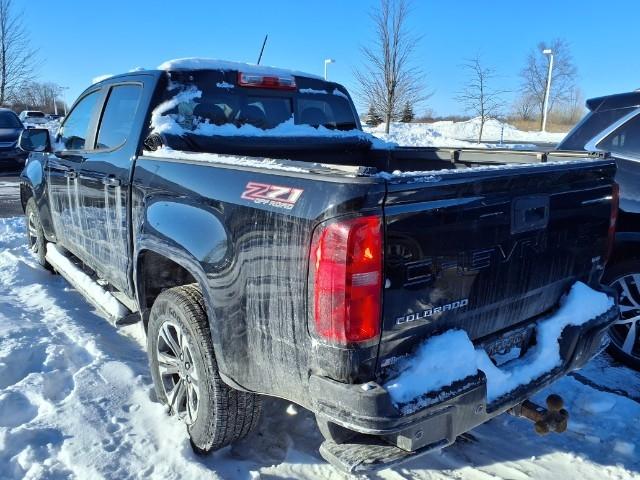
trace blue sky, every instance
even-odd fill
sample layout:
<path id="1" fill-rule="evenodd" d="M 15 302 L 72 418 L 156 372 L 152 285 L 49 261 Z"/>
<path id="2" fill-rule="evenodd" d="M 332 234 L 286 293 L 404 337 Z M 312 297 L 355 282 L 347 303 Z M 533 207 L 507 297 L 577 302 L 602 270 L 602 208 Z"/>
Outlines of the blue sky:
<path id="1" fill-rule="evenodd" d="M 71 102 L 97 75 L 122 72 L 138 67 L 154 68 L 165 60 L 178 57 L 197 56 L 255 62 L 265 33 L 270 34 L 262 63 L 322 74 L 324 58 L 334 58 L 337 62 L 329 66 L 329 77 L 354 90 L 353 70 L 363 62 L 359 48 L 374 37 L 368 13 L 379 3 L 375 0 L 269 1 L 110 0 L 66 0 L 53 2 L 18 0 L 17 6 L 24 8 L 25 22 L 35 47 L 39 49 L 39 78 L 68 87 L 66 101 Z M 454 98 L 465 82 L 462 61 L 478 52 L 500 75 L 495 88 L 513 91 L 518 89 L 518 75 L 528 51 L 540 41 L 561 37 L 569 40 L 579 73 L 579 84 L 587 97 L 640 88 L 640 25 L 640 2 L 615 0 L 604 2 L 574 0 L 522 2 L 514 1 L 448 1 L 414 0 L 410 25 L 413 32 L 422 36 L 415 57 L 427 74 L 428 88 L 435 93 L 426 104 L 438 115 L 463 113 Z"/>

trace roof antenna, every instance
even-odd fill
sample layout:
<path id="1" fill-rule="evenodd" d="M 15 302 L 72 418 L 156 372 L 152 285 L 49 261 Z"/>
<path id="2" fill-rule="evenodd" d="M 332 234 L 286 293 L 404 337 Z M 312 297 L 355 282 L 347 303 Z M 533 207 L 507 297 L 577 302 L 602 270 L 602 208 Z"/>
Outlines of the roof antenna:
<path id="1" fill-rule="evenodd" d="M 268 36 L 268 34 L 266 34 L 264 39 L 260 53 L 257 61 L 257 65 L 259 65 L 262 57 L 267 40 Z"/>

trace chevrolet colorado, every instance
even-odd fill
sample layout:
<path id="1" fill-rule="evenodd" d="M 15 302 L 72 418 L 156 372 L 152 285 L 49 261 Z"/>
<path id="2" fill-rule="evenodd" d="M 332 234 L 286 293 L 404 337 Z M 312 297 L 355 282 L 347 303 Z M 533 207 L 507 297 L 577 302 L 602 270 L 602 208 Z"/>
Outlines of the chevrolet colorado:
<path id="1" fill-rule="evenodd" d="M 536 418 L 539 431 L 566 429 L 567 414 L 558 398 L 549 399 L 549 409 L 532 410 L 528 397 L 562 375 L 584 364 L 601 348 L 605 332 L 618 313 L 614 302 L 584 321 L 564 326 L 552 340 L 558 358 L 527 380 L 496 393 L 489 373 L 527 366 L 537 345 L 545 344 L 544 321 L 574 304 L 563 303 L 576 281 L 598 290 L 616 213 L 615 164 L 604 155 L 395 147 L 363 133 L 352 100 L 343 86 L 306 74 L 259 66 L 187 58 L 162 64 L 159 69 L 114 76 L 91 86 L 78 98 L 54 139 L 45 128 L 24 130 L 19 145 L 30 153 L 22 175 L 21 194 L 31 247 L 42 265 L 60 273 L 117 324 L 141 321 L 146 329 L 149 363 L 158 399 L 186 423 L 193 448 L 199 453 L 218 449 L 249 434 L 258 423 L 262 394 L 284 398 L 315 412 L 324 440 L 320 453 L 340 469 L 360 473 L 389 466 L 454 442 L 457 436 L 505 411 Z M 485 354 L 487 364 L 443 385 L 405 399 L 389 394 L 403 382 L 393 380 L 424 344 L 449 332 Z M 452 346 L 441 355 L 454 358 L 458 353 Z"/>

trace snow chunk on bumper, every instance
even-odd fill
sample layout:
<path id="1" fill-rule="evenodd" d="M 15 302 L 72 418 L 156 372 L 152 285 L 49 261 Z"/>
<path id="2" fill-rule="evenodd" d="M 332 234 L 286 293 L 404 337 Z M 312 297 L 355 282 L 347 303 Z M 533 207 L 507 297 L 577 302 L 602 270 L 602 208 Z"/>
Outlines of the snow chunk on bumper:
<path id="1" fill-rule="evenodd" d="M 451 330 L 439 335 L 433 336 L 419 347 L 414 357 L 405 361 L 400 375 L 385 385 L 385 386 L 395 403 L 406 403 L 428 392 L 437 390 L 450 385 L 456 381 L 477 373 L 475 349 L 466 332 L 459 330 Z"/>
<path id="2" fill-rule="evenodd" d="M 614 306 L 614 300 L 603 293 L 595 291 L 580 281 L 573 285 L 568 294 L 561 302 L 560 308 L 550 316 L 536 324 L 537 344 L 522 357 L 509 362 L 499 367 L 494 365 L 485 351 L 480 348 L 476 349 L 466 333 L 460 330 L 452 330 L 430 338 L 421 345 L 413 356 L 403 361 L 399 367 L 399 374 L 384 385 L 396 405 L 405 404 L 421 397 L 427 393 L 439 390 L 482 370 L 487 377 L 487 401 L 490 402 L 509 392 L 538 378 L 561 365 L 560 346 L 558 341 L 564 328 L 568 326 L 579 326 L 604 313 Z"/>

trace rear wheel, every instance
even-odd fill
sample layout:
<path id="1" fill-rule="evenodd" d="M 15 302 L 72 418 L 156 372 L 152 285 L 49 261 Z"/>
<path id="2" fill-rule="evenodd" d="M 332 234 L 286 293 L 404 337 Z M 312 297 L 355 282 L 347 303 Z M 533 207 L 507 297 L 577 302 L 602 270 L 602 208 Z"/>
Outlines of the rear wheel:
<path id="1" fill-rule="evenodd" d="M 167 406 L 169 413 L 177 416 L 186 424 L 194 451 L 204 453 L 221 448 L 244 437 L 257 426 L 261 410 L 261 400 L 258 395 L 239 391 L 228 386 L 220 378 L 209 332 L 209 327 L 201 291 L 195 284 L 168 289 L 159 295 L 151 309 L 148 328 L 147 347 L 153 381 L 158 399 Z"/>
<path id="2" fill-rule="evenodd" d="M 640 259 L 633 259 L 617 263 L 608 268 L 602 281 L 617 290 L 620 310 L 620 317 L 612 326 L 609 332 L 611 339 L 609 351 L 615 358 L 636 369 L 640 369 Z"/>
<path id="3" fill-rule="evenodd" d="M 51 266 L 46 260 L 46 246 L 47 242 L 41 224 L 38 210 L 36 204 L 35 200 L 32 196 L 27 202 L 25 210 L 25 218 L 27 230 L 27 241 L 30 249 L 36 257 L 41 266 L 49 270 L 53 270 Z"/>

